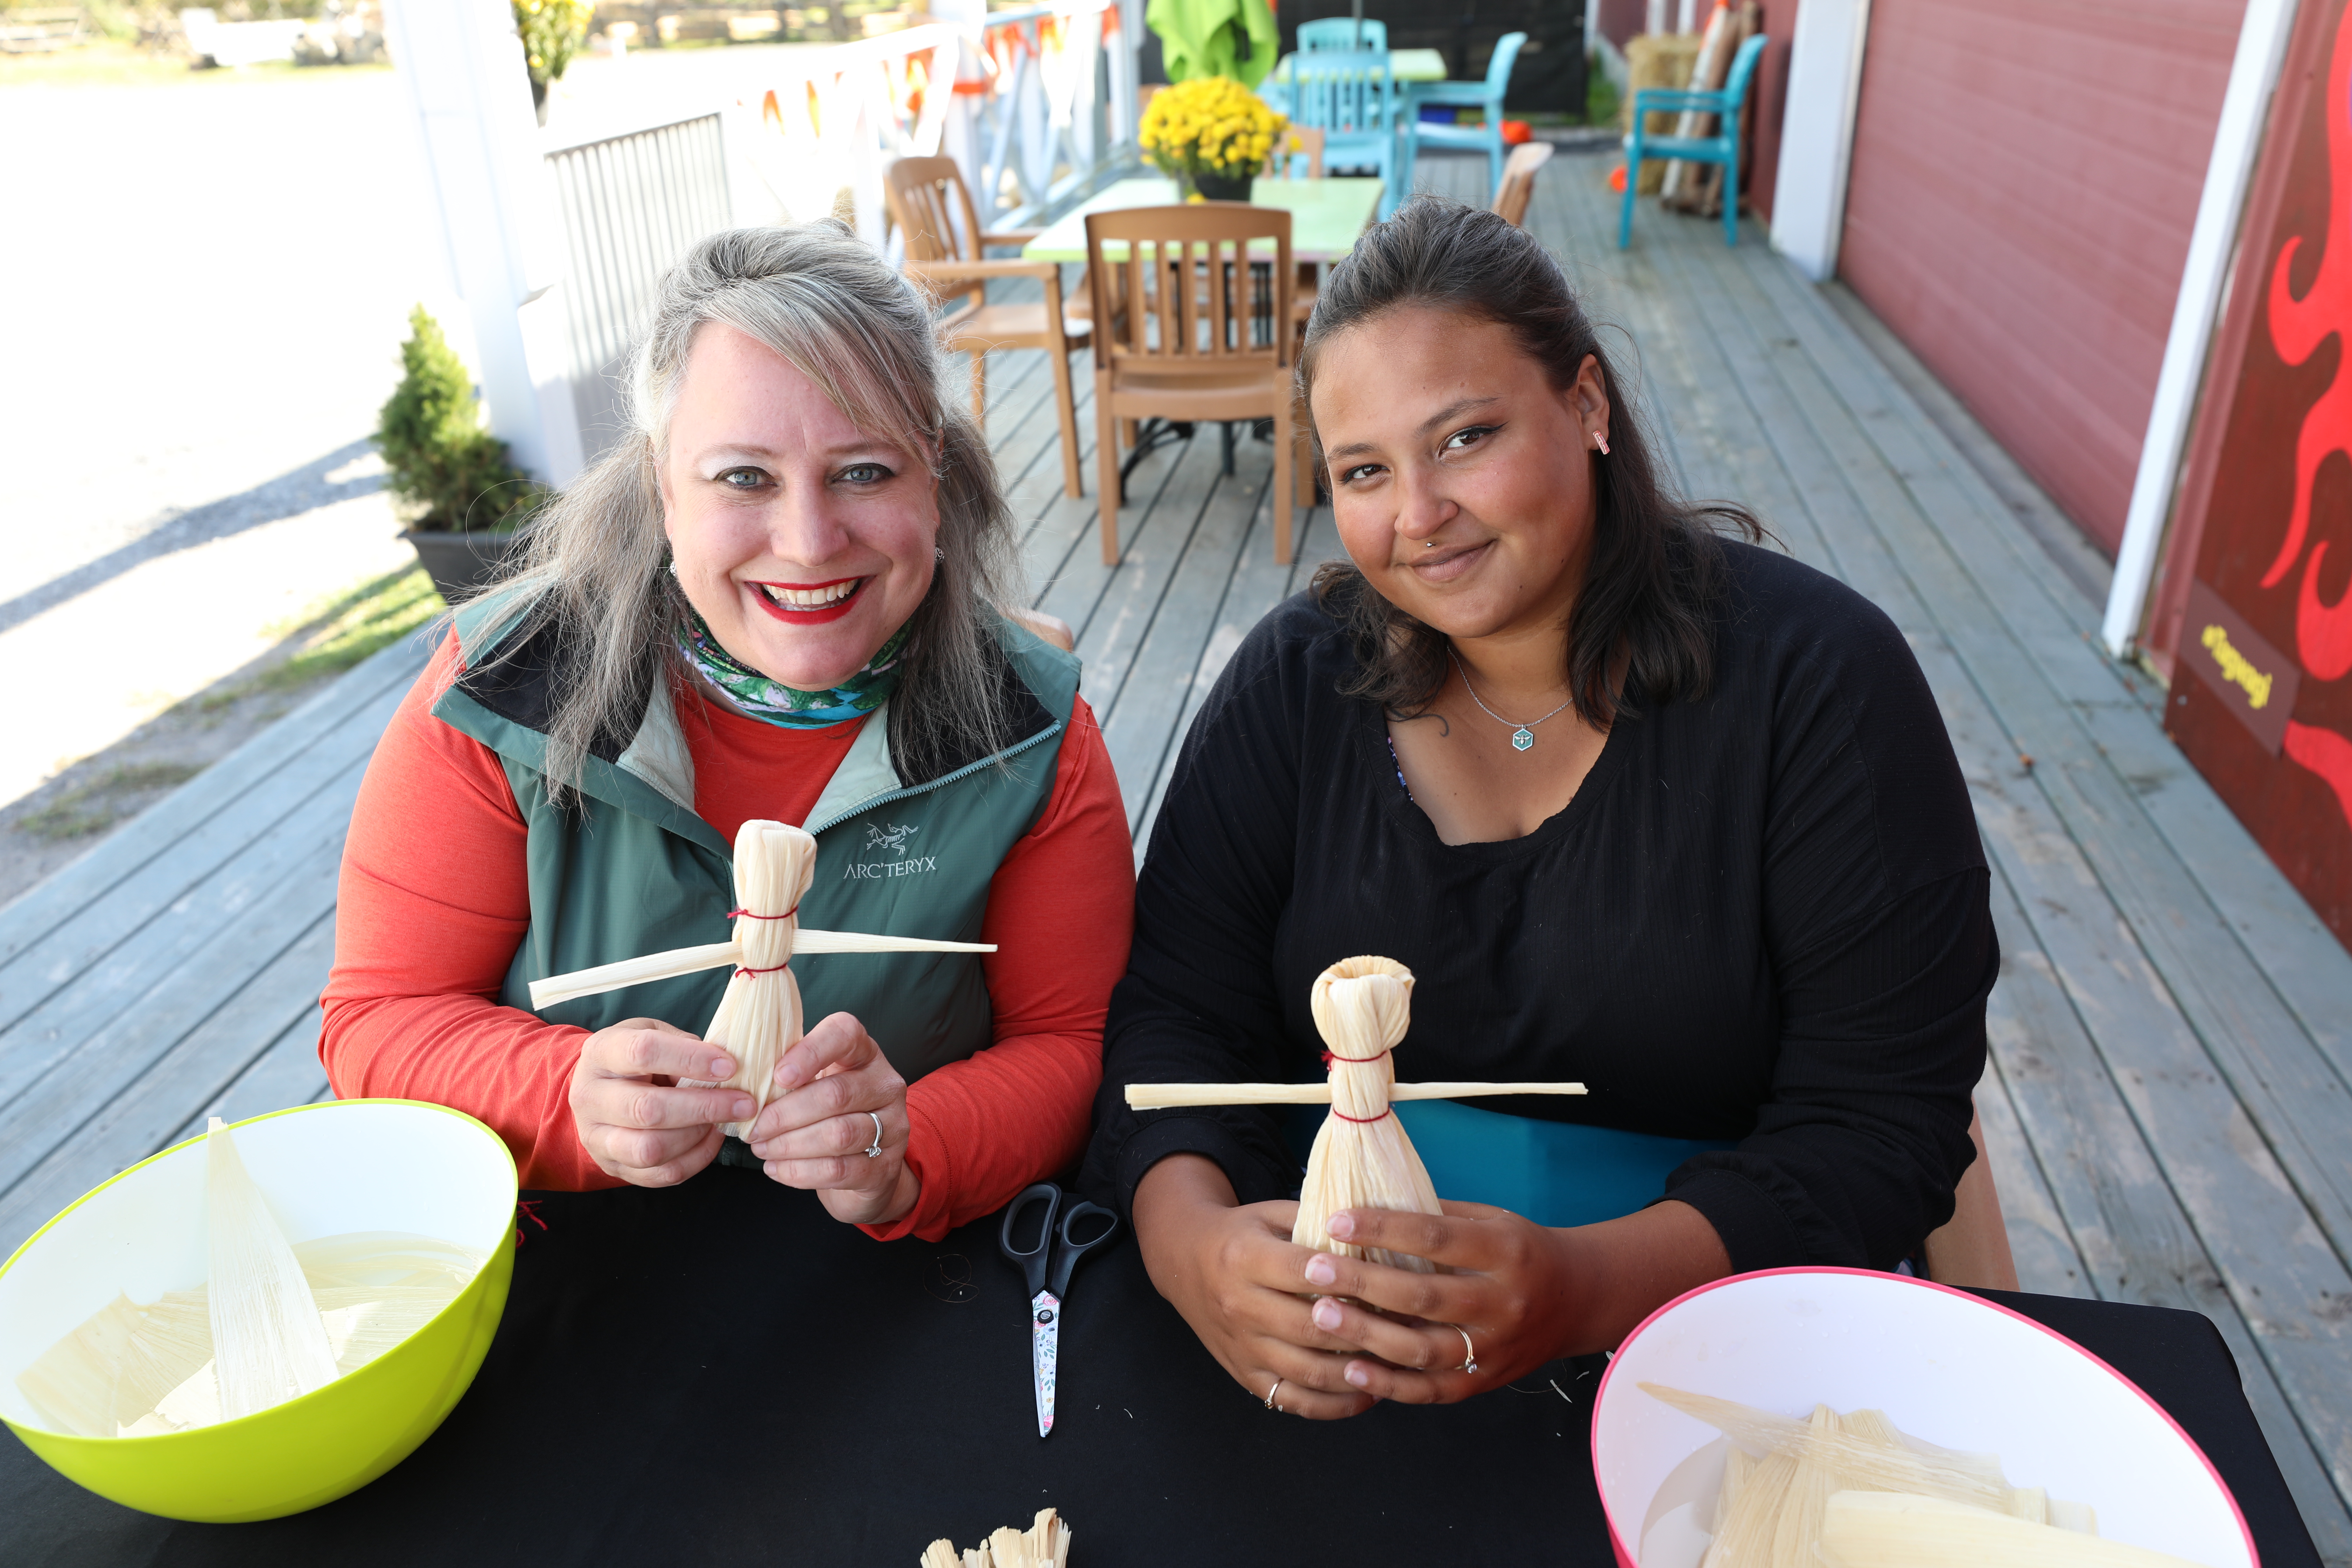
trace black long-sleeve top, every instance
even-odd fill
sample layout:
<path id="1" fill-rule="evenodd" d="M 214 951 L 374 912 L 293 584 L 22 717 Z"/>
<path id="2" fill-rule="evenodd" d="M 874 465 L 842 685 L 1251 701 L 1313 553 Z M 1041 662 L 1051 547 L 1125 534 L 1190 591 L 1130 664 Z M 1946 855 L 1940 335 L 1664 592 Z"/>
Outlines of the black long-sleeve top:
<path id="1" fill-rule="evenodd" d="M 1273 1111 L 1244 1107 L 1132 1112 L 1122 1091 L 1137 1081 L 1320 1081 L 1309 985 L 1325 966 L 1359 952 L 1394 957 L 1418 977 L 1397 1073 L 1402 1080 L 1583 1080 L 1588 1097 L 1476 1100 L 1482 1108 L 1689 1139 L 1739 1141 L 1680 1165 L 1661 1194 L 1695 1206 L 1715 1225 L 1737 1270 L 1805 1263 L 1892 1268 L 1950 1215 L 1985 1048 L 1985 1000 L 1998 971 L 1985 861 L 1964 782 L 1931 694 L 1904 638 L 1880 610 L 1835 580 L 1769 551 L 1729 542 L 1709 692 L 1619 719 L 1570 805 L 1522 839 L 1447 846 L 1401 784 L 1378 704 L 1337 693 L 1353 661 L 1348 637 L 1307 593 L 1276 607 L 1238 649 L 1185 740 L 1140 875 L 1129 971 L 1114 994 L 1086 1184 L 1124 1212 L 1150 1165 L 1181 1151 L 1214 1159 L 1245 1203 L 1294 1194 L 1300 1176 Z M 1539 731 L 1524 766 L 1558 755 Z"/>

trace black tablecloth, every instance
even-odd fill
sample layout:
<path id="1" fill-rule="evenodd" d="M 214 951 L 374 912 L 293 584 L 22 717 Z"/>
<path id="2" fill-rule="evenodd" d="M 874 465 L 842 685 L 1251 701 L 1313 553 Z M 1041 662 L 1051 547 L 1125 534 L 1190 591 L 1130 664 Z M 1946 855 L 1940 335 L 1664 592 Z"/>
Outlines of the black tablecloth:
<path id="1" fill-rule="evenodd" d="M 303 1515 L 246 1526 L 198 1526 L 152 1519 L 81 1492 L 11 1440 L 0 1446 L 0 1558 L 10 1563 L 372 1564 L 451 1562 L 872 1564 L 908 1568 L 936 1536 L 967 1546 L 1052 1504 L 1071 1522 L 1082 1568 L 1200 1563 L 1611 1563 L 1587 1447 L 1599 1359 L 1570 1363 L 1451 1408 L 1381 1407 L 1350 1421 L 1318 1425 L 1269 1412 L 1226 1377 L 1148 1281 L 1131 1236 L 1087 1258 L 1074 1282 L 1063 1329 L 1059 1416 L 1050 1439 L 1034 1436 L 1025 1290 L 997 1250 L 993 1218 L 932 1243 L 877 1244 L 755 1173 L 716 1167 L 673 1191 L 539 1195 L 500 1331 L 470 1392 L 441 1429 L 394 1471 L 346 1499 Z M 2318 1563 L 2213 1327 L 2195 1313 L 1998 1293 L 1997 1299 L 2092 1348 L 2166 1405 L 2213 1458 L 2252 1525 L 2267 1568 Z"/>

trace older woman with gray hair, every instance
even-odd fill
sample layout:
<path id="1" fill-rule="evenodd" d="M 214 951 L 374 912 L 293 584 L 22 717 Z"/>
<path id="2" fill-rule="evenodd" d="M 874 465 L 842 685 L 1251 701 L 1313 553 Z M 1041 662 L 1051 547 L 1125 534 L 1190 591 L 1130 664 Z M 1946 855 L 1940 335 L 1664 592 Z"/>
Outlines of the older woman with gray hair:
<path id="1" fill-rule="evenodd" d="M 632 431 L 541 515 L 521 569 L 457 612 L 455 629 L 394 719 L 362 784 L 345 856 L 320 1052 L 338 1094 L 426 1099 L 480 1116 L 509 1142 L 527 1188 L 677 1184 L 719 1160 L 818 1194 L 830 1213 L 881 1237 L 941 1235 L 1073 1161 L 1086 1137 L 1108 994 L 1126 963 L 1134 879 L 1124 808 L 1073 657 L 1034 634 L 1015 604 L 1011 525 L 982 433 L 947 393 L 929 307 L 902 279 L 835 225 L 730 231 L 702 241 L 664 279 L 635 368 Z M 733 834 L 753 817 L 803 824 L 819 845 L 814 880 L 800 909 L 811 926 L 998 943 L 996 953 L 829 955 L 799 976 L 813 1028 L 777 1067 L 776 1095 L 738 1141 L 723 1131 L 753 1106 L 723 1082 L 735 1063 L 690 1032 L 714 1011 L 727 973 L 711 970 L 533 1011 L 527 987 L 543 976 L 728 935 Z"/>

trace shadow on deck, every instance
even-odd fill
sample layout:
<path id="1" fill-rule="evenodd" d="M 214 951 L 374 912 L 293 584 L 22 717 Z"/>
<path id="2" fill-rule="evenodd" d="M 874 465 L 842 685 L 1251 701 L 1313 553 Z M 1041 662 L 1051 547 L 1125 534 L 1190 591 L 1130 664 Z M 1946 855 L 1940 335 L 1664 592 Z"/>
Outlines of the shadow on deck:
<path id="1" fill-rule="evenodd" d="M 1750 231 L 1734 251 L 1715 226 L 1642 208 L 1630 251 L 1616 250 L 1608 157 L 1563 155 L 1545 168 L 1528 224 L 1566 262 L 1598 318 L 1631 334 L 1626 364 L 1688 494 L 1745 501 L 1796 555 L 1870 595 L 1906 634 L 1937 694 L 1979 810 L 2004 955 L 1979 1101 L 2025 1289 L 2197 1309 L 2218 1323 L 2324 1558 L 2352 1563 L 2352 1368 L 2345 1327 L 2352 1310 L 2352 963 L 2160 731 L 2161 692 L 2095 649 L 2097 559 L 2044 521 L 1974 426 L 1849 295 L 1806 285 Z M 12 1247 L 79 1192 L 202 1125 L 323 1096 L 315 1004 L 331 950 L 335 874 L 345 822 L 372 745 L 425 654 L 392 648 L 0 914 L 0 1248 Z M 1072 624 L 1139 846 L 1186 724 L 1244 633 L 1335 550 L 1328 509 L 1303 517 L 1297 565 L 1272 563 L 1269 447 L 1244 438 L 1229 476 L 1213 427 L 1145 458 L 1130 482 L 1118 567 L 1101 566 L 1093 542 L 1096 500 L 1062 497 L 1048 376 L 1037 354 L 991 365 L 989 432 L 1017 510 L 1038 605 Z M 1482 201 L 1483 161 L 1428 159 L 1421 184 Z"/>

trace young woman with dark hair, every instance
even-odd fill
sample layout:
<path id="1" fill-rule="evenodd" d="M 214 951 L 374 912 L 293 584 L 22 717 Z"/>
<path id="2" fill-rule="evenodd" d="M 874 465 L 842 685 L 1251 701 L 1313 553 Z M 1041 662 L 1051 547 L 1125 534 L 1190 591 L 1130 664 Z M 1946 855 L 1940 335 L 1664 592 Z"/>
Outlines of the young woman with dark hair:
<path id="1" fill-rule="evenodd" d="M 1893 1268 L 1952 1214 L 1984 1052 L 1984 1002 L 1998 968 L 1983 858 L 1966 788 L 1932 698 L 1901 634 L 1854 592 L 1767 547 L 1747 512 L 1675 500 L 1595 332 L 1551 256 L 1494 216 L 1423 198 L 1370 233 L 1329 280 L 1309 329 L 1300 373 L 1347 556 L 1261 623 L 1236 654 L 1187 737 L 1143 866 L 1129 970 L 1113 997 L 1088 1178 L 1130 1211 L 1153 1280 L 1251 1394 L 1306 1416 L 1349 1415 L 1378 1398 L 1445 1402 L 1515 1380 L 1554 1358 L 1606 1349 L 1674 1294 L 1729 1272 L 1807 1262 Z M 1400 1078 L 1585 1081 L 1589 1098 L 1396 1106 L 1448 1199 L 1444 1218 L 1349 1210 L 1332 1235 L 1433 1260 L 1434 1277 L 1290 1245 L 1298 1156 L 1314 1120 L 1252 1107 L 1129 1112 L 1129 1082 L 1320 1079 L 1309 984 L 1331 962 L 1368 952 L 1399 959 L 1418 976 Z"/>

